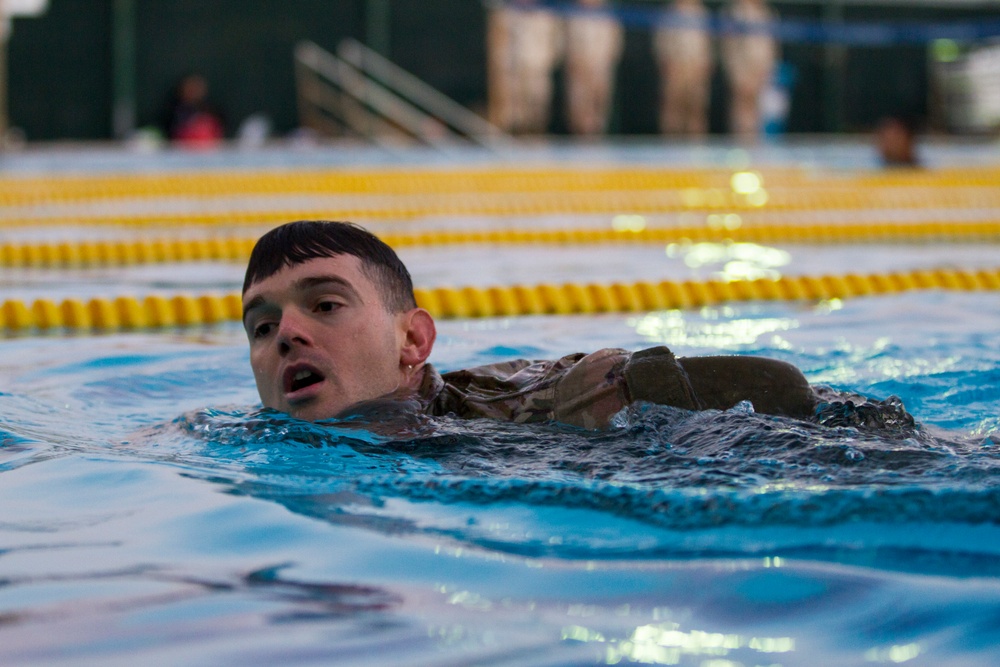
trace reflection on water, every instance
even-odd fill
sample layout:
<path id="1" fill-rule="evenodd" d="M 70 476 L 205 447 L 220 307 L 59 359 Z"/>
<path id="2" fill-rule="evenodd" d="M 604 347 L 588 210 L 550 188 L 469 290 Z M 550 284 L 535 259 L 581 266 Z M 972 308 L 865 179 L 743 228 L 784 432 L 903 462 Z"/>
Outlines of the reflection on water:
<path id="1" fill-rule="evenodd" d="M 749 405 L 697 413 L 643 404 L 622 412 L 608 431 L 397 415 L 391 420 L 352 419 L 311 425 L 259 408 L 241 334 L 66 339 L 59 348 L 28 339 L 9 343 L 9 381 L 0 394 L 0 506 L 11 508 L 0 522 L 0 662 L 4 664 L 182 664 L 196 655 L 213 664 L 619 664 L 738 665 L 995 664 L 1000 643 L 1000 452 L 997 438 L 1000 326 L 989 298 L 923 295 L 801 308 L 793 305 L 751 305 L 626 317 L 503 319 L 443 324 L 439 365 L 450 368 L 517 356 L 538 358 L 603 344 L 637 348 L 665 341 L 680 355 L 720 351 L 776 356 L 801 366 L 811 381 L 836 385 L 813 420 L 798 421 L 756 414 Z"/>
<path id="2" fill-rule="evenodd" d="M 781 274 L 777 269 L 791 263 L 792 257 L 788 251 L 753 243 L 739 242 L 730 242 L 722 243 L 706 242 L 688 243 L 671 243 L 666 248 L 666 255 L 671 258 L 681 258 L 688 267 L 695 270 L 718 267 L 708 277 L 728 281 L 770 279 L 774 280 L 780 278 Z M 740 216 L 733 214 L 713 214 L 707 217 L 708 227 L 724 229 L 737 229 L 743 224 Z"/>
<path id="3" fill-rule="evenodd" d="M 762 336 L 798 328 L 797 319 L 787 317 L 777 318 L 748 318 L 734 317 L 736 310 L 726 306 L 715 308 L 702 308 L 702 319 L 693 323 L 689 316 L 678 310 L 653 312 L 629 319 L 629 323 L 642 338 L 652 344 L 662 344 L 675 349 L 682 349 L 690 346 L 725 349 L 741 346 L 755 345 Z M 772 341 L 779 340 L 780 336 L 774 335 Z"/>
<path id="4" fill-rule="evenodd" d="M 573 625 L 562 628 L 562 639 L 571 641 L 607 644 L 605 664 L 619 664 L 623 661 L 663 665 L 678 665 L 683 656 L 711 656 L 721 658 L 731 656 L 740 649 L 751 649 L 744 653 L 771 654 L 787 653 L 795 650 L 795 640 L 790 637 L 751 637 L 694 630 L 683 631 L 680 624 L 671 622 L 637 626 L 629 635 L 622 637 L 608 636 L 590 628 L 579 625 Z M 710 664 L 738 664 L 733 662 L 715 660 Z M 757 656 L 757 660 L 768 659 L 764 656 Z"/>

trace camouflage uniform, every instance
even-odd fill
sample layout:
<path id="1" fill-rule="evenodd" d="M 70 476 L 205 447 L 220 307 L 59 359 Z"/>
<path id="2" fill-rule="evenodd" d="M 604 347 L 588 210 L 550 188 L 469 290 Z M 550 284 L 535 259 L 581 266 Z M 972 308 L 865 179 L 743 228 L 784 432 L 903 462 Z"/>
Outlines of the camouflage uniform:
<path id="1" fill-rule="evenodd" d="M 441 374 L 428 364 L 419 393 L 427 413 L 434 415 L 452 414 L 465 418 L 489 418 L 523 422 L 555 421 L 590 429 L 607 428 L 612 416 L 635 400 L 644 400 L 693 410 L 703 407 L 697 399 L 686 374 L 670 350 L 665 347 L 656 347 L 633 353 L 620 349 L 605 349 L 589 354 L 580 353 L 568 355 L 555 361 L 512 360 Z"/>

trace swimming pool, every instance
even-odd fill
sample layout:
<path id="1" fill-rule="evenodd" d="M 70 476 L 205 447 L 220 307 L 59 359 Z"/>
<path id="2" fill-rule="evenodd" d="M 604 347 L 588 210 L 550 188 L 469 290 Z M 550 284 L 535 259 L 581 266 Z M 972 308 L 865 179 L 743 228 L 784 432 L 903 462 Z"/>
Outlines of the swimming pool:
<path id="1" fill-rule="evenodd" d="M 556 317 L 509 317 L 442 321 L 433 360 L 442 370 L 514 357 L 552 358 L 574 350 L 667 344 L 679 354 L 765 354 L 800 365 L 811 381 L 882 398 L 897 395 L 920 424 L 819 426 L 753 414 L 745 405 L 725 413 L 646 408 L 623 413 L 610 433 L 442 419 L 416 423 L 404 438 L 361 424 L 309 425 L 259 410 L 239 324 L 128 333 L 14 334 L 0 343 L 0 662 L 7 664 L 628 664 L 733 665 L 993 664 L 1000 653 L 1000 548 L 997 436 L 1000 419 L 1000 305 L 994 292 L 929 291 L 854 299 L 720 304 L 699 309 Z M 414 247 L 401 250 L 419 285 L 562 281 L 707 277 L 730 266 L 786 273 L 995 266 L 992 244 L 750 245 L 734 256 L 734 245 L 516 247 Z M 26 268 L 4 270 L 4 298 L 77 297 L 98 294 L 234 288 L 242 268 L 225 262 L 63 270 Z M 504 220 L 516 225 L 547 222 L 523 215 Z M 458 224 L 444 216 L 418 224 Z"/>

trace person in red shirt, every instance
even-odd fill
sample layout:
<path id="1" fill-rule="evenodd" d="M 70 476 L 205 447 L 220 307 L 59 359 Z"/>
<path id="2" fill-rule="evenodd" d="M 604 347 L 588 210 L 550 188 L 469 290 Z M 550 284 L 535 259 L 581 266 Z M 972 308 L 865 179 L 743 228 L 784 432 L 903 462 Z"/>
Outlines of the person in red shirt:
<path id="1" fill-rule="evenodd" d="M 224 139 L 224 122 L 221 114 L 208 100 L 208 83 L 202 75 L 190 74 L 182 78 L 175 89 L 165 123 L 168 138 L 174 143 L 188 148 L 203 149 L 216 147 Z"/>

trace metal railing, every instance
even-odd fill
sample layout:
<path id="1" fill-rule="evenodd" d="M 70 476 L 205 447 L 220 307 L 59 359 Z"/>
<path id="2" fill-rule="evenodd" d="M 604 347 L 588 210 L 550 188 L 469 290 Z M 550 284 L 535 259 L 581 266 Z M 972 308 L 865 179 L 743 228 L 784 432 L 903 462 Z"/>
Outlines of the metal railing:
<path id="1" fill-rule="evenodd" d="M 300 42 L 295 49 L 296 77 L 300 123 L 324 134 L 358 136 L 380 144 L 390 144 L 415 140 L 431 146 L 468 141 L 487 147 L 499 147 L 509 142 L 509 135 L 438 91 L 415 76 L 353 39 L 341 41 L 336 55 L 309 41 Z"/>

